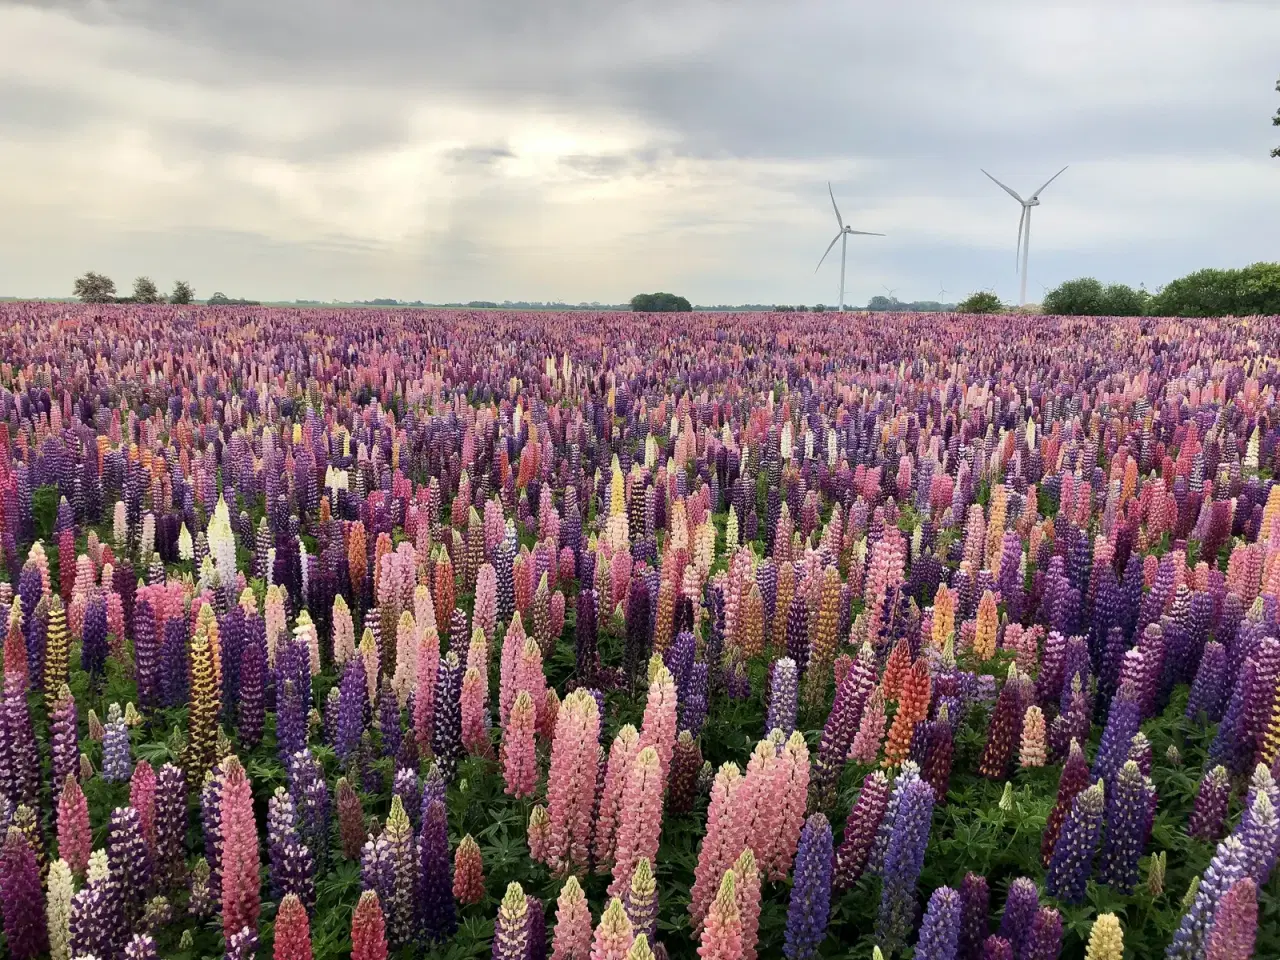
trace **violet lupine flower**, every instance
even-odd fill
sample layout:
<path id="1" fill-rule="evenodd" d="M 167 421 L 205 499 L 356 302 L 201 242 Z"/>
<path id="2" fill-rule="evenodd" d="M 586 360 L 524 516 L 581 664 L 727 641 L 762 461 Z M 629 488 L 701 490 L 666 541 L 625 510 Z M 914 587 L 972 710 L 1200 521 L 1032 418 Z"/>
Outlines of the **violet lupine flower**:
<path id="1" fill-rule="evenodd" d="M 306 712 L 303 700 L 293 681 L 286 678 L 277 698 L 277 715 L 276 732 L 278 743 L 278 751 L 282 761 L 288 763 L 290 758 L 301 752 L 305 751 L 308 733 Z"/>
<path id="2" fill-rule="evenodd" d="M 1210 931 L 1220 904 L 1232 886 L 1247 875 L 1247 854 L 1239 838 L 1230 836 L 1220 842 L 1211 862 L 1202 877 L 1191 906 L 1183 916 L 1180 925 L 1166 951 L 1166 960 L 1203 960 Z"/>
<path id="3" fill-rule="evenodd" d="M 365 719 L 368 712 L 368 681 L 363 659 L 357 656 L 349 660 L 345 665 L 340 687 L 340 701 L 334 747 L 335 753 L 345 765 L 358 745 L 365 726 Z"/>
<path id="4" fill-rule="evenodd" d="M 418 844 L 420 857 L 418 904 L 422 934 L 431 942 L 443 942 L 453 935 L 457 927 L 456 906 L 453 896 L 452 863 L 448 847 L 446 810 L 442 802 L 435 800 L 426 808 Z"/>
<path id="5" fill-rule="evenodd" d="M 0 904 L 3 914 L 3 925 L 10 955 L 17 960 L 29 960 L 47 951 L 49 945 L 40 875 L 34 852 L 20 828 L 10 825 L 0 851 Z"/>
<path id="6" fill-rule="evenodd" d="M 794 881 L 790 896 L 783 954 L 789 960 L 806 960 L 817 956 L 819 946 L 825 937 L 829 916 L 832 873 L 833 844 L 830 824 L 822 813 L 815 813 L 807 820 L 801 834 L 795 866 Z"/>
<path id="7" fill-rule="evenodd" d="M 894 781 L 884 816 L 880 819 L 875 838 L 868 857 L 866 869 L 873 874 L 881 874 L 884 860 L 893 831 L 901 799 L 908 785 L 920 779 L 918 765 L 913 761 L 905 761 Z"/>
<path id="8" fill-rule="evenodd" d="M 451 782 L 456 774 L 457 764 L 463 750 L 461 740 L 461 708 L 460 704 L 461 686 L 464 669 L 456 653 L 450 650 L 440 661 L 437 675 L 434 708 L 434 721 L 432 735 L 432 747 L 441 774 L 446 782 Z"/>
<path id="9" fill-rule="evenodd" d="M 988 936 L 989 928 L 988 920 L 990 901 L 989 885 L 985 877 L 969 872 L 963 879 L 960 890 L 962 906 L 962 921 L 958 956 L 959 960 L 981 960 L 983 945 Z"/>
<path id="10" fill-rule="evenodd" d="M 884 863 L 882 894 L 875 935 L 882 948 L 896 949 L 904 943 L 912 925 L 915 906 L 915 888 L 922 866 L 929 837 L 934 801 L 932 787 L 918 778 L 907 785 L 901 797 Z"/>
<path id="11" fill-rule="evenodd" d="M 177 708 L 186 702 L 188 685 L 188 655 L 189 633 L 186 618 L 179 616 L 167 618 L 164 628 L 164 639 L 161 651 L 161 687 L 163 691 L 164 706 Z"/>
<path id="12" fill-rule="evenodd" d="M 302 750 L 291 757 L 289 768 L 289 791 L 297 806 L 299 817 L 299 836 L 314 858 L 317 871 L 321 871 L 327 857 L 330 819 L 330 798 L 322 767 L 309 750 Z"/>
<path id="13" fill-rule="evenodd" d="M 1113 887 L 1122 894 L 1130 894 L 1139 880 L 1138 863 L 1147 839 L 1147 823 L 1149 802 L 1154 789 L 1149 778 L 1142 775 L 1137 762 L 1130 760 L 1120 769 L 1106 798 L 1106 836 L 1098 866 L 1098 880 Z"/>
<path id="14" fill-rule="evenodd" d="M 100 593 L 95 593 L 88 601 L 85 607 L 82 629 L 82 647 L 81 660 L 83 669 L 90 675 L 92 682 L 96 685 L 100 683 L 105 675 L 105 668 L 108 651 L 108 635 L 109 629 L 106 602 Z"/>
<path id="15" fill-rule="evenodd" d="M 378 704 L 378 718 L 382 755 L 394 757 L 399 752 L 402 736 L 401 718 L 399 704 L 392 688 L 390 679 L 384 676 L 379 689 Z"/>
<path id="16" fill-rule="evenodd" d="M 267 671 L 267 661 L 265 648 L 251 638 L 245 643 L 241 656 L 239 685 L 238 728 L 239 741 L 245 746 L 251 748 L 260 744 L 265 723 L 265 690 Z"/>
<path id="17" fill-rule="evenodd" d="M 396 771 L 393 781 L 392 791 L 393 797 L 400 797 L 405 810 L 415 831 L 419 829 L 421 824 L 423 785 L 421 779 L 414 768 L 399 767 Z"/>
<path id="18" fill-rule="evenodd" d="M 267 835 L 272 887 L 276 898 L 281 899 L 290 894 L 297 896 L 309 913 L 315 909 L 316 900 L 315 883 L 315 864 L 311 853 L 298 834 L 296 806 L 292 798 L 283 787 L 278 787 L 268 805 Z"/>
<path id="19" fill-rule="evenodd" d="M 205 861 L 209 869 L 209 886 L 215 896 L 220 897 L 221 885 L 221 869 L 223 849 L 223 840 L 221 826 L 221 795 L 223 775 L 220 764 L 206 772 L 200 795 L 202 833 L 205 847 Z"/>
<path id="20" fill-rule="evenodd" d="M 1011 882 L 1006 898 L 1004 913 L 1001 920 L 999 935 L 1011 943 L 1015 956 L 1021 956 L 1023 942 L 1028 935 L 1032 924 L 1039 909 L 1038 891 L 1035 882 L 1025 877 L 1018 877 Z"/>
<path id="21" fill-rule="evenodd" d="M 364 888 L 377 894 L 380 902 L 389 904 L 394 901 L 396 893 L 396 878 L 395 863 L 390 844 L 384 835 L 369 839 L 364 845 L 361 856 L 361 881 Z"/>
<path id="22" fill-rule="evenodd" d="M 170 893 L 182 882 L 185 871 L 185 844 L 188 825 L 188 793 L 185 774 L 180 767 L 166 763 L 158 770 L 156 783 L 154 864 L 157 883 L 162 892 Z"/>
<path id="23" fill-rule="evenodd" d="M 231 936 L 227 942 L 227 946 L 225 954 L 225 960 L 255 960 L 259 944 L 257 933 L 252 928 L 246 927 Z"/>
<path id="24" fill-rule="evenodd" d="M 526 926 L 528 941 L 526 960 L 547 960 L 547 937 L 545 907 L 541 899 L 528 895 L 526 899 L 527 913 Z"/>
<path id="25" fill-rule="evenodd" d="M 159 960 L 158 950 L 155 941 L 149 934 L 134 934 L 124 949 L 124 960 Z"/>
<path id="26" fill-rule="evenodd" d="M 1210 723 L 1220 720 L 1226 684 L 1227 654 L 1222 644 L 1216 641 L 1209 641 L 1205 645 L 1192 686 L 1185 713 L 1186 719 L 1196 721 L 1202 711 Z"/>
<path id="27" fill-rule="evenodd" d="M 1249 698 L 1256 672 L 1256 664 L 1251 656 L 1240 669 L 1226 709 L 1208 753 L 1209 763 L 1224 765 L 1233 776 L 1243 773 L 1252 754 L 1252 745 L 1246 728 L 1248 719 Z"/>
<path id="28" fill-rule="evenodd" d="M 1046 906 L 1039 909 L 1024 942 L 1020 960 L 1057 960 L 1060 954 L 1063 931 L 1062 917 L 1055 908 Z"/>
<path id="29" fill-rule="evenodd" d="M 888 808 L 890 791 L 888 779 L 882 771 L 875 771 L 866 775 L 858 796 L 847 818 L 843 840 L 835 856 L 834 884 L 837 890 L 844 890 L 854 885 L 862 874 L 882 820 Z"/>
<path id="30" fill-rule="evenodd" d="M 576 676 L 581 683 L 594 683 L 600 671 L 600 663 L 598 649 L 598 604 L 596 591 L 592 587 L 580 590 L 577 598 L 575 651 L 576 661 Z"/>
<path id="31" fill-rule="evenodd" d="M 791 657 L 781 657 L 773 663 L 770 691 L 770 697 L 764 732 L 766 736 L 775 729 L 781 729 L 785 737 L 789 737 L 795 729 L 797 709 L 798 683 L 796 662 Z"/>
<path id="32" fill-rule="evenodd" d="M 121 903 L 124 921 L 134 929 L 142 915 L 146 900 L 150 893 L 152 884 L 152 870 L 149 852 L 142 834 L 141 821 L 137 810 L 131 807 L 121 807 L 113 810 L 108 830 L 106 847 L 112 882 Z"/>
<path id="33" fill-rule="evenodd" d="M 648 660 L 651 643 L 650 592 L 647 580 L 638 572 L 631 578 L 625 608 L 626 635 L 624 649 L 624 674 L 631 685 L 635 684 Z"/>
<path id="34" fill-rule="evenodd" d="M 936 889 L 931 896 L 922 921 L 914 955 L 915 960 L 957 960 L 962 917 L 962 903 L 960 895 L 950 887 L 944 886 Z"/>
<path id="35" fill-rule="evenodd" d="M 119 714 L 119 708 L 113 704 L 113 711 L 118 718 L 107 723 L 103 739 L 103 753 L 102 776 L 105 781 L 119 783 L 127 781 L 131 777 L 133 767 L 128 726 Z"/>
<path id="36" fill-rule="evenodd" d="M 835 789 L 845 762 L 867 699 L 874 688 L 877 679 L 873 651 L 865 643 L 838 688 L 823 731 L 818 751 L 813 778 L 815 803 L 818 808 L 828 808 L 835 802 Z"/>
<path id="37" fill-rule="evenodd" d="M 66 776 L 79 773 L 79 749 L 77 735 L 77 712 L 76 703 L 68 686 L 64 683 L 59 692 L 58 698 L 50 717 L 50 749 L 53 773 L 53 782 L 57 784 L 65 783 Z"/>
<path id="38" fill-rule="evenodd" d="M 1100 780 L 1076 796 L 1056 844 L 1045 880 L 1046 890 L 1053 896 L 1067 903 L 1078 903 L 1084 899 L 1100 837 L 1105 805 L 1104 783 Z"/>
<path id="39" fill-rule="evenodd" d="M 508 885 L 507 890 L 499 906 L 495 923 L 492 951 L 493 960 L 527 960 L 529 952 L 528 898 L 519 883 L 513 882 Z"/>
<path id="40" fill-rule="evenodd" d="M 1127 759 L 1134 735 L 1138 733 L 1141 721 L 1141 707 L 1132 690 L 1123 686 L 1112 701 L 1107 723 L 1090 774 L 1091 781 L 1101 780 L 1109 785 Z"/>
<path id="41" fill-rule="evenodd" d="M 1271 875 L 1280 851 L 1280 824 L 1272 798 L 1266 791 L 1256 791 L 1252 796 L 1252 801 L 1244 813 L 1233 835 L 1240 839 L 1245 851 L 1246 873 L 1261 887 L 1265 886 Z"/>
<path id="42" fill-rule="evenodd" d="M 117 909 L 112 882 L 107 875 L 105 867 L 105 854 L 102 855 L 101 874 L 91 878 L 85 886 L 73 896 L 70 923 L 70 945 L 72 956 L 114 957 L 121 930 L 122 920 Z"/>
<path id="43" fill-rule="evenodd" d="M 708 688 L 710 673 L 708 663 L 699 661 L 694 663 L 691 673 L 687 698 L 679 703 L 678 723 L 681 728 L 689 730 L 694 737 L 699 736 L 705 723 L 708 710 Z"/>

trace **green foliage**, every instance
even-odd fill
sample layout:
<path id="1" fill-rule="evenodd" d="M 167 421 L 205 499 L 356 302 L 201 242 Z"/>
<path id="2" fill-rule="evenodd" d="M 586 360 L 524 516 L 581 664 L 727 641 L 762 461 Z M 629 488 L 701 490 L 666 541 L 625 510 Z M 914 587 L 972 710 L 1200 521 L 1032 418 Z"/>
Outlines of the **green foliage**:
<path id="1" fill-rule="evenodd" d="M 169 302 L 173 304 L 191 304 L 194 298 L 194 291 L 190 284 L 183 280 L 175 281 L 174 287 L 169 299 Z"/>
<path id="2" fill-rule="evenodd" d="M 1104 287 L 1096 278 L 1083 277 L 1064 282 L 1045 296 L 1042 306 L 1045 314 L 1069 316 L 1143 316 L 1149 298 L 1145 291 L 1136 290 L 1124 284 L 1114 284 Z"/>
<path id="3" fill-rule="evenodd" d="M 1280 263 L 1259 262 L 1241 269 L 1205 269 L 1171 282 L 1151 301 L 1148 312 L 1154 316 L 1199 317 L 1269 315 L 1280 314 Z"/>
<path id="4" fill-rule="evenodd" d="M 685 297 L 663 292 L 649 294 L 638 294 L 630 300 L 630 307 L 633 312 L 690 312 L 692 308 L 690 303 Z"/>
<path id="5" fill-rule="evenodd" d="M 220 291 L 215 293 L 208 299 L 207 304 L 211 306 L 246 305 L 259 305 L 258 301 L 229 297 Z"/>
<path id="6" fill-rule="evenodd" d="M 105 275 L 90 271 L 74 281 L 74 295 L 84 303 L 110 303 L 115 301 L 116 287 L 114 281 Z"/>
<path id="7" fill-rule="evenodd" d="M 996 293 L 988 291 L 977 291 L 956 306 L 956 311 L 960 313 L 983 314 L 993 314 L 1002 312 L 1004 308 Z"/>
<path id="8" fill-rule="evenodd" d="M 156 285 L 149 277 L 141 276 L 135 279 L 132 297 L 133 302 L 150 304 L 162 302 L 162 298 Z"/>

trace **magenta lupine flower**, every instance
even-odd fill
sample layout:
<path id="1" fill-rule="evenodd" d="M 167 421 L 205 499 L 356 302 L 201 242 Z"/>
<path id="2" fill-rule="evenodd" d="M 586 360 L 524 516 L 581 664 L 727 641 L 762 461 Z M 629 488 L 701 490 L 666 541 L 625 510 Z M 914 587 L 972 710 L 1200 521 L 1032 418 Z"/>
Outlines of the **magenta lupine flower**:
<path id="1" fill-rule="evenodd" d="M 1063 931 L 1062 917 L 1054 907 L 1040 907 L 1023 945 L 1021 960 L 1057 960 L 1060 954 Z"/>
<path id="2" fill-rule="evenodd" d="M 1078 794 L 1062 827 L 1045 880 L 1047 893 L 1067 903 L 1077 903 L 1083 900 L 1099 843 L 1105 805 L 1104 784 L 1100 781 Z"/>
<path id="3" fill-rule="evenodd" d="M 1064 822 L 1072 808 L 1076 796 L 1089 785 L 1089 767 L 1078 741 L 1073 740 L 1061 774 L 1056 802 L 1048 818 L 1042 841 L 1041 852 L 1042 860 L 1046 866 L 1050 863 Z"/>
<path id="4" fill-rule="evenodd" d="M 867 700 L 875 686 L 877 677 L 874 653 L 869 644 L 864 644 L 853 664 L 839 685 L 822 734 L 814 769 L 814 793 L 816 807 L 827 808 L 834 802 L 834 791 L 847 757 Z"/>
<path id="5" fill-rule="evenodd" d="M 1011 882 L 1006 898 L 1005 907 L 1000 926 L 999 935 L 1009 941 L 1016 956 L 1021 956 L 1023 942 L 1029 934 L 1034 919 L 1039 909 L 1039 897 L 1035 882 L 1025 877 L 1018 877 Z"/>
<path id="6" fill-rule="evenodd" d="M 915 960 L 957 960 L 962 918 L 962 903 L 960 895 L 950 887 L 943 886 L 936 889 L 931 896 L 922 921 L 914 955 Z"/>
<path id="7" fill-rule="evenodd" d="M 983 947 L 989 932 L 989 915 L 990 899 L 989 886 L 985 877 L 969 872 L 963 879 L 960 890 L 962 909 L 961 931 L 959 941 L 958 960 L 981 960 Z"/>
<path id="8" fill-rule="evenodd" d="M 922 866 L 929 837 L 934 801 L 932 787 L 919 779 L 909 782 L 902 794 L 895 818 L 892 833 L 884 859 L 882 897 L 876 927 L 876 938 L 883 948 L 894 949 L 904 943 L 911 928 L 915 906 L 915 888 Z"/>
<path id="9" fill-rule="evenodd" d="M 826 816 L 816 812 L 806 822 L 802 832 L 795 864 L 795 873 L 789 904 L 783 953 L 787 960 L 806 960 L 817 956 L 818 949 L 825 937 L 829 916 L 833 857 L 831 828 Z"/>
<path id="10" fill-rule="evenodd" d="M 982 956 L 984 960 L 1014 960 L 1014 954 L 1012 946 L 1007 939 L 993 935 L 984 942 Z"/>
<path id="11" fill-rule="evenodd" d="M 3 924 L 10 955 L 17 960 L 29 960 L 47 951 L 49 946 L 39 870 L 34 853 L 21 829 L 10 825 L 0 851 L 0 904 L 3 914 Z"/>
<path id="12" fill-rule="evenodd" d="M 882 820 L 885 816 L 889 803 L 890 794 L 889 781 L 882 771 L 874 771 L 866 776 L 858 796 L 847 818 L 843 840 L 835 855 L 834 883 L 837 890 L 844 890 L 854 885 L 862 874 Z"/>

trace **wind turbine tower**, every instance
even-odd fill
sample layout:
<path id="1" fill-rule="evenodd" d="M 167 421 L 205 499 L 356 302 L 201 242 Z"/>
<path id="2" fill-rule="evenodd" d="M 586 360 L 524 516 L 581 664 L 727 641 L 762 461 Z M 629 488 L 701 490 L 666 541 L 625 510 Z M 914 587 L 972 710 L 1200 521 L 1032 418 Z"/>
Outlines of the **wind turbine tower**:
<path id="1" fill-rule="evenodd" d="M 827 248 L 815 269 L 815 274 L 838 240 L 841 244 L 841 267 L 840 272 L 839 311 L 844 313 L 845 293 L 845 282 L 847 239 L 849 235 L 885 236 L 883 234 L 865 231 L 855 230 L 845 224 L 834 199 L 833 192 L 829 181 L 828 187 L 839 228 L 839 231 Z"/>
<path id="2" fill-rule="evenodd" d="M 1019 223 L 1018 242 L 1017 250 L 1020 255 L 1020 282 L 1019 305 L 1027 304 L 1026 291 L 1028 271 L 1029 243 L 1032 207 L 1040 205 L 1039 195 L 1066 170 L 1065 166 L 1047 181 L 1027 199 L 1023 199 L 1019 194 L 986 171 L 982 170 L 985 175 L 1021 204 L 1022 211 Z"/>

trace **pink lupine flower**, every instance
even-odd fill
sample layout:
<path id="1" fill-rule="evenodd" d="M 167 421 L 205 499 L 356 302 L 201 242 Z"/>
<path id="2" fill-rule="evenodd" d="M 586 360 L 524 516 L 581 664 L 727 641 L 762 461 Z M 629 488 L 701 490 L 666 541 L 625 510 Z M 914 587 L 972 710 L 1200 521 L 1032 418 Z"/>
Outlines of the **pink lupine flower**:
<path id="1" fill-rule="evenodd" d="M 65 860 L 76 876 L 82 876 L 87 868 L 92 847 L 92 842 L 87 801 L 74 774 L 70 774 L 65 781 L 58 803 L 57 822 L 58 849 L 60 857 Z"/>
<path id="2" fill-rule="evenodd" d="M 621 899 L 614 897 L 605 910 L 595 930 L 590 953 L 590 960 L 625 960 L 634 938 L 631 922 L 627 917 Z"/>
<path id="3" fill-rule="evenodd" d="M 487 638 L 492 638 L 496 629 L 497 613 L 497 579 L 495 569 L 490 563 L 484 563 L 478 568 L 473 613 L 473 622 L 475 627 L 483 631 Z"/>
<path id="4" fill-rule="evenodd" d="M 547 789 L 549 818 L 551 822 L 548 861 L 552 869 L 559 872 L 585 870 L 588 865 L 598 765 L 600 719 L 598 705 L 593 696 L 585 689 L 577 689 L 561 703 L 552 747 Z"/>
<path id="5" fill-rule="evenodd" d="M 472 756 L 481 756 L 488 754 L 490 749 L 487 709 L 488 681 L 487 674 L 474 667 L 468 667 L 463 677 L 460 698 L 461 720 L 461 736 L 463 745 Z"/>
<path id="6" fill-rule="evenodd" d="M 513 703 L 503 735 L 503 772 L 507 794 L 520 798 L 532 796 L 536 786 L 538 773 L 534 739 L 535 725 L 535 709 L 533 700 L 528 691 L 522 690 Z"/>
<path id="7" fill-rule="evenodd" d="M 589 906 L 578 879 L 571 875 L 564 884 L 557 901 L 556 922 L 553 935 L 551 960 L 588 960 L 591 950 L 593 933 Z"/>
<path id="8" fill-rule="evenodd" d="M 652 746 L 657 750 L 664 781 L 670 769 L 670 763 L 677 733 L 677 690 L 670 670 L 655 655 L 654 662 L 650 667 L 651 675 L 640 737 L 641 748 Z"/>
<path id="9" fill-rule="evenodd" d="M 138 813 L 142 833 L 149 849 L 154 849 L 155 837 L 155 810 L 156 774 L 148 761 L 141 760 L 135 765 L 130 782 L 130 804 Z"/>
<path id="10" fill-rule="evenodd" d="M 434 701 L 440 658 L 440 640 L 435 628 L 424 628 L 421 622 L 415 618 L 415 623 L 422 632 L 419 643 L 416 671 L 416 682 L 413 717 L 414 731 L 420 750 L 429 750 L 431 742 L 434 720 Z M 426 593 L 425 588 L 418 593 Z"/>
<path id="11" fill-rule="evenodd" d="M 708 809 L 706 830 L 701 846 L 691 893 L 690 914 L 695 931 L 700 929 L 708 908 L 715 894 L 717 881 L 731 865 L 745 843 L 746 820 L 734 816 L 735 794 L 743 787 L 744 780 L 736 764 L 726 762 L 718 772 L 712 786 Z"/>
<path id="12" fill-rule="evenodd" d="M 717 894 L 708 911 L 706 922 L 701 933 L 701 941 L 697 951 L 701 960 L 741 960 L 744 956 L 744 948 L 742 940 L 742 923 L 736 897 L 736 885 L 733 870 L 727 870 L 724 875 Z"/>
<path id="13" fill-rule="evenodd" d="M 614 864 L 618 825 L 622 817 L 623 791 L 629 771 L 640 750 L 639 735 L 634 726 L 628 724 L 620 729 L 611 746 L 599 808 L 593 844 L 596 861 L 601 872 L 608 870 Z"/>
<path id="14" fill-rule="evenodd" d="M 261 865 L 257 829 L 254 817 L 251 785 L 240 761 L 233 755 L 222 761 L 222 782 L 219 800 L 220 826 L 223 844 L 221 897 L 224 934 L 227 938 L 244 928 L 256 930 L 260 908 L 260 875 Z"/>
<path id="15" fill-rule="evenodd" d="M 868 765 L 875 763 L 885 731 L 886 721 L 884 692 L 877 686 L 868 699 L 861 718 L 858 730 L 854 738 L 850 753 L 850 757 L 857 762 Z"/>
<path id="16" fill-rule="evenodd" d="M 654 863 L 658 851 L 662 820 L 663 781 L 659 756 L 654 747 L 644 747 L 637 755 L 629 771 L 623 792 L 621 808 L 625 813 L 618 826 L 613 871 L 613 880 L 609 888 L 611 896 L 621 896 L 627 889 L 637 861 L 643 857 Z"/>

